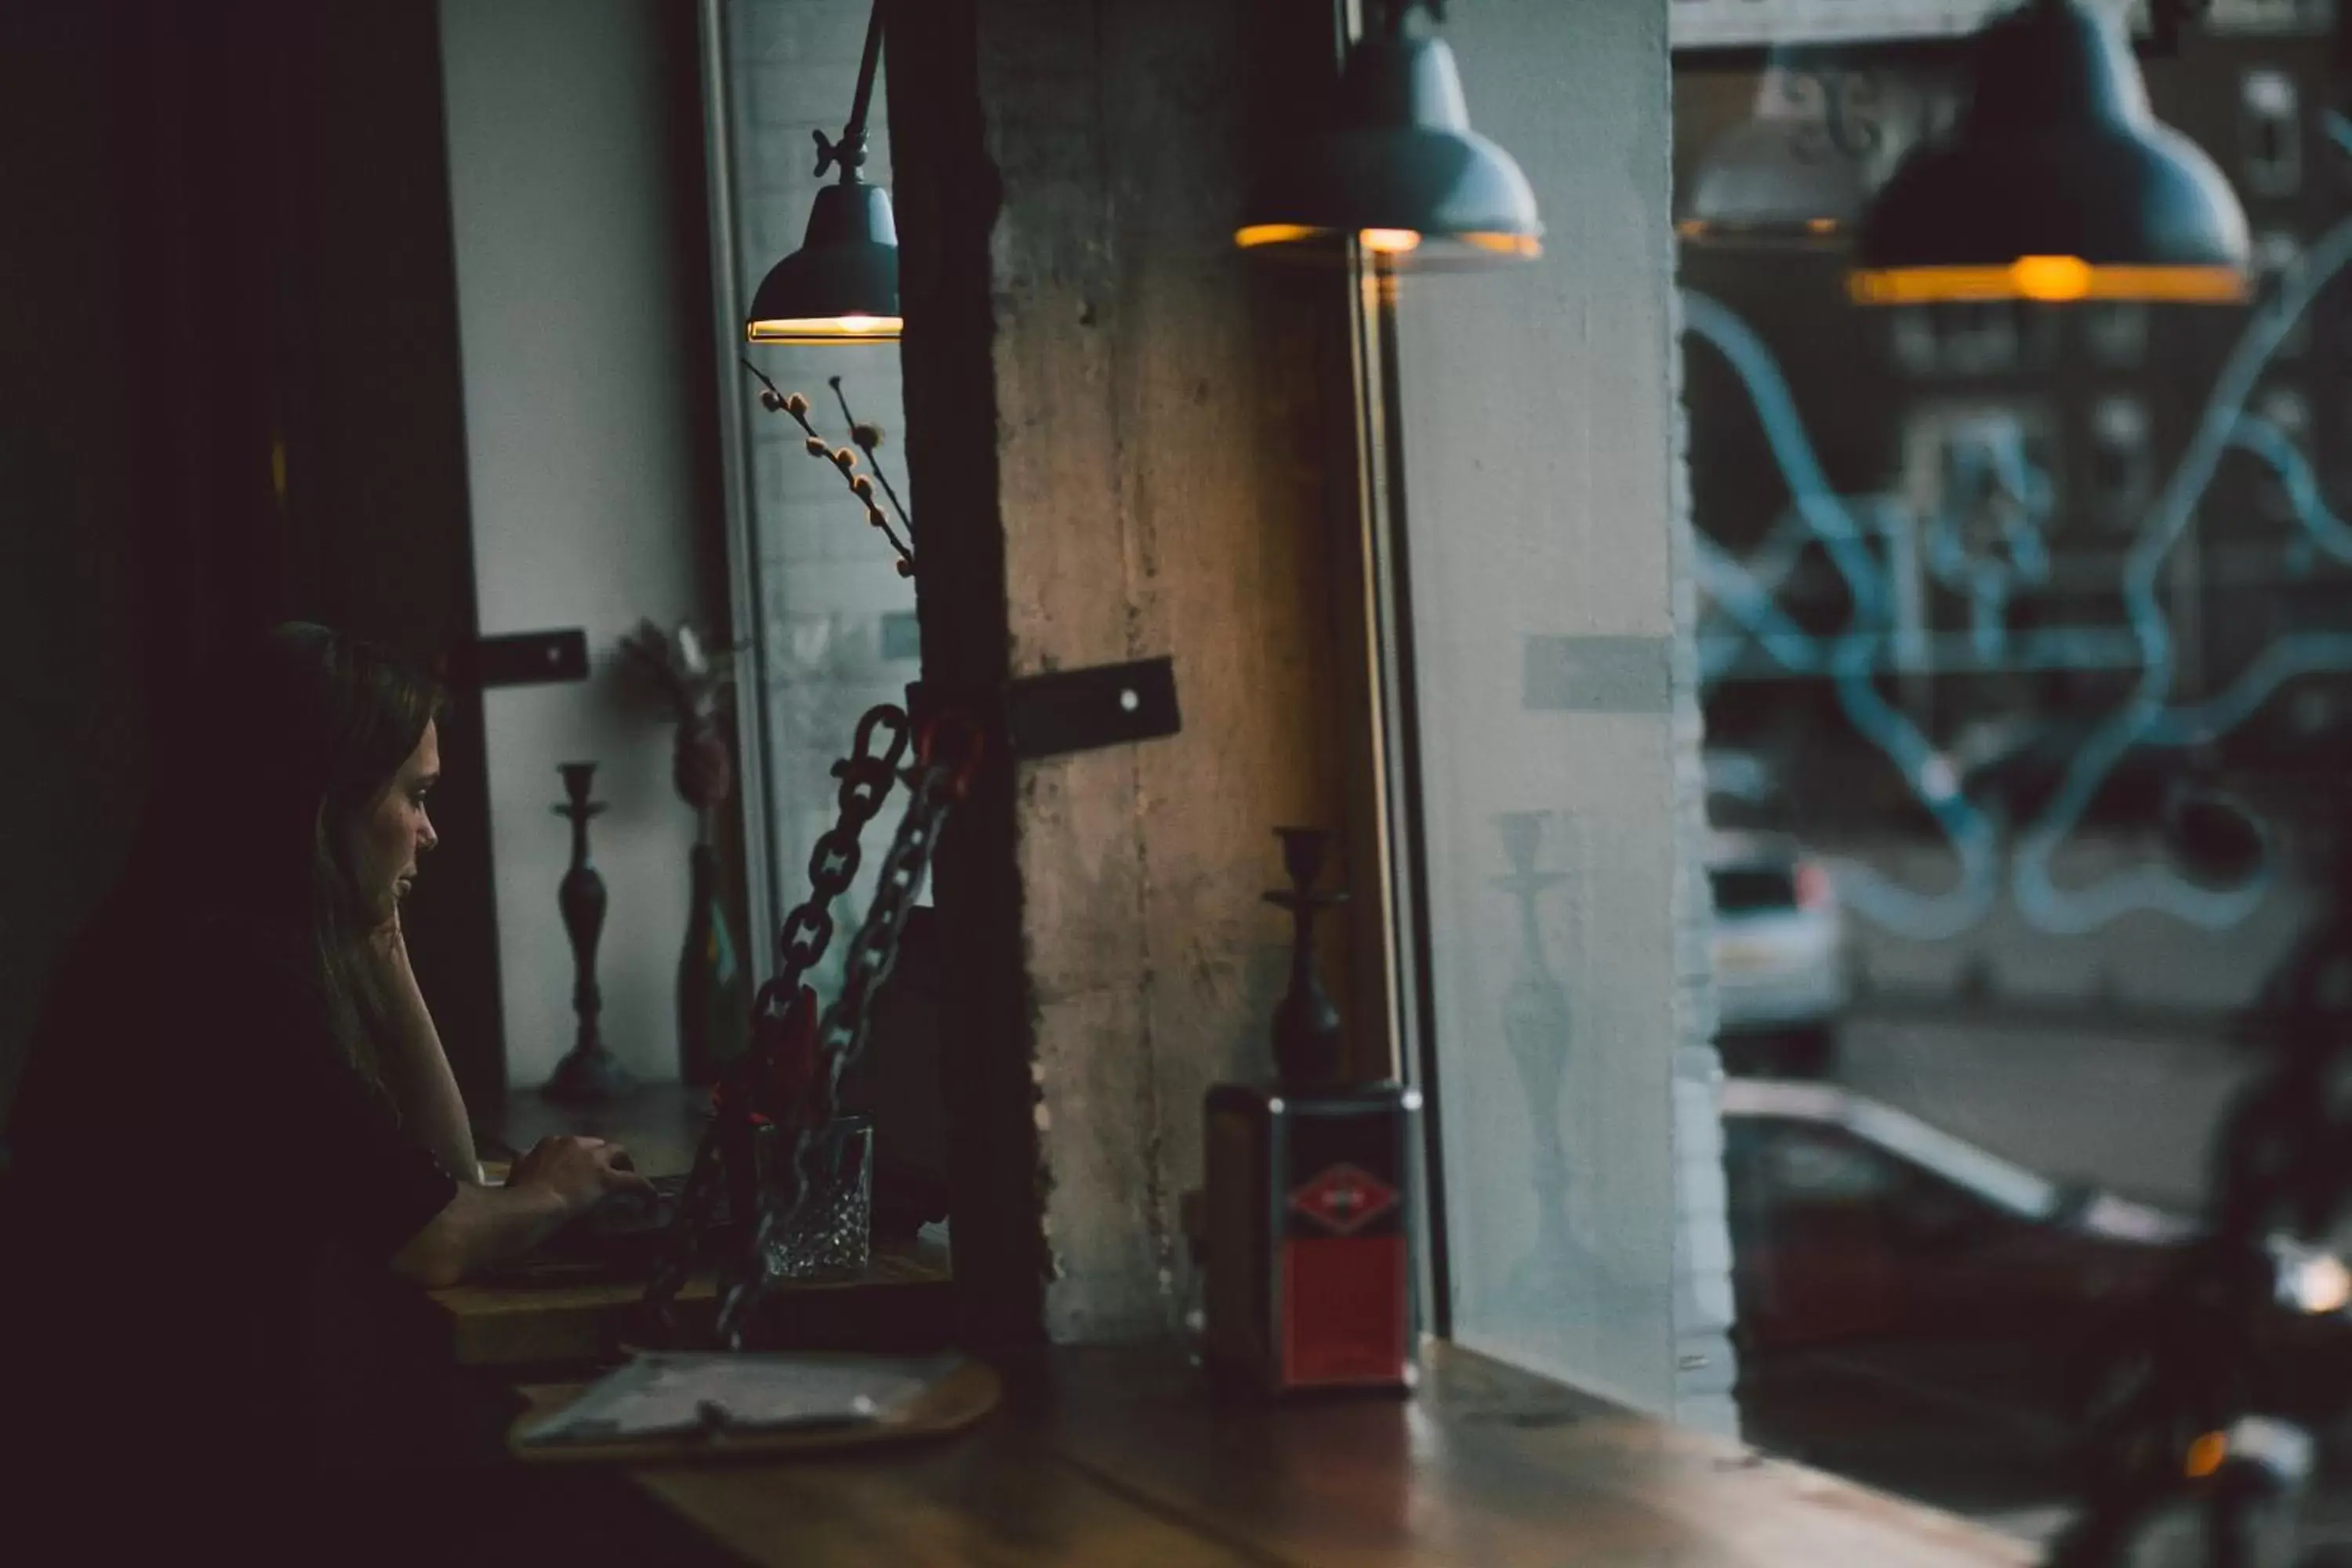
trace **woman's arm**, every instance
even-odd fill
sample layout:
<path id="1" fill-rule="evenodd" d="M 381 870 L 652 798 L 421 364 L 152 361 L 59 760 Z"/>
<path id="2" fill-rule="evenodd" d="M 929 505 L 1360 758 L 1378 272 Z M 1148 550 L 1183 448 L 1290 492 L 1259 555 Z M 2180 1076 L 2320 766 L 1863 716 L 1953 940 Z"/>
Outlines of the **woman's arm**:
<path id="1" fill-rule="evenodd" d="M 461 1185 L 480 1186 L 482 1178 L 466 1106 L 409 960 L 397 916 L 373 936 L 369 944 L 387 1016 L 382 1020 L 381 1056 L 386 1088 L 399 1110 L 404 1129 Z"/>
<path id="2" fill-rule="evenodd" d="M 546 1138 L 517 1162 L 505 1187 L 459 1184 L 451 1201 L 392 1256 L 392 1270 L 430 1289 L 449 1286 L 526 1254 L 611 1192 L 648 1189 L 649 1184 L 631 1169 L 621 1146 L 584 1136 Z"/>

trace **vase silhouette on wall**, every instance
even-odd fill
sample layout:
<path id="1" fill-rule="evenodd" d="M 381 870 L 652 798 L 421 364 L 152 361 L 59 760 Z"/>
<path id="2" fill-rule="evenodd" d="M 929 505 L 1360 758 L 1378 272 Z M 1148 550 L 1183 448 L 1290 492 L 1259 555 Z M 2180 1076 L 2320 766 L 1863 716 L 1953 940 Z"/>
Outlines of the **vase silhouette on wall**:
<path id="1" fill-rule="evenodd" d="M 1548 959 L 1538 908 L 1540 895 L 1568 879 L 1566 874 L 1536 868 L 1547 811 L 1502 813 L 1496 818 L 1509 871 L 1493 881 L 1515 904 L 1520 947 L 1512 978 L 1500 1001 L 1503 1038 L 1517 1068 L 1530 1125 L 1532 1184 L 1538 1226 L 1530 1249 L 1513 1269 L 1512 1289 L 1524 1298 L 1554 1299 L 1590 1259 L 1570 1218 L 1570 1171 L 1561 1125 L 1565 1085 L 1571 1050 L 1571 1016 L 1569 1000 Z"/>

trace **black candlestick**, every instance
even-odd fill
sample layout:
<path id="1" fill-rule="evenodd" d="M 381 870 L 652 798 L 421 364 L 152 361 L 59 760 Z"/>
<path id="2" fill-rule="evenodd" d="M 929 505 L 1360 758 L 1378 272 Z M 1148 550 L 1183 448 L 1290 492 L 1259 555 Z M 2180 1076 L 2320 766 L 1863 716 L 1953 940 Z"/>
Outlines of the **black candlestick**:
<path id="1" fill-rule="evenodd" d="M 595 973 L 596 951 L 607 904 L 604 880 L 589 861 L 587 822 L 605 809 L 604 804 L 589 801 L 595 763 L 572 763 L 559 765 L 569 800 L 552 809 L 572 824 L 572 861 L 559 889 L 559 906 L 576 963 L 572 1003 L 579 1020 L 575 1043 L 541 1092 L 547 1100 L 570 1103 L 592 1103 L 614 1100 L 629 1087 L 628 1076 L 601 1040 L 598 1026 L 602 997 Z"/>
<path id="2" fill-rule="evenodd" d="M 1285 868 L 1294 885 L 1289 889 L 1265 893 L 1265 901 L 1292 911 L 1294 932 L 1289 989 L 1275 1011 L 1274 1049 L 1278 1073 L 1284 1086 L 1295 1091 L 1336 1086 L 1339 1074 L 1341 1020 L 1316 972 L 1312 937 L 1314 916 L 1319 909 L 1346 901 L 1346 892 L 1318 893 L 1311 890 L 1319 876 L 1330 835 L 1327 830 L 1303 827 L 1277 827 L 1275 831 L 1283 843 Z"/>

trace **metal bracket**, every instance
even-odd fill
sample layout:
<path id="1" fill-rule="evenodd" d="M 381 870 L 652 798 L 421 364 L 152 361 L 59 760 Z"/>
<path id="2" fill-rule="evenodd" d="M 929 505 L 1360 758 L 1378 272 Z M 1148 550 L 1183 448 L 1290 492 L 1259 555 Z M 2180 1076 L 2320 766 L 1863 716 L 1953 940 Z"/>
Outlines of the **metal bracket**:
<path id="1" fill-rule="evenodd" d="M 1027 760 L 1178 734 L 1181 727 L 1171 659 L 1164 656 L 1140 661 L 1034 675 L 1010 681 L 1003 689 L 1004 736 L 1011 755 Z"/>

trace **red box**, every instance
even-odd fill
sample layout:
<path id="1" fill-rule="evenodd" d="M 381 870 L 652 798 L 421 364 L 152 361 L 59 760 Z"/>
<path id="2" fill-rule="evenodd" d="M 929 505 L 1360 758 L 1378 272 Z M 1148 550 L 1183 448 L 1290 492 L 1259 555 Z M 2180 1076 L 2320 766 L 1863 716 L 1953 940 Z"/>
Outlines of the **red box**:
<path id="1" fill-rule="evenodd" d="M 1420 1097 L 1416 1090 L 1392 1084 L 1300 1095 L 1262 1086 L 1215 1085 L 1205 1100 L 1205 1356 L 1213 1370 L 1276 1392 L 1346 1388 L 1410 1390 L 1417 1380 L 1416 1204 Z"/>

